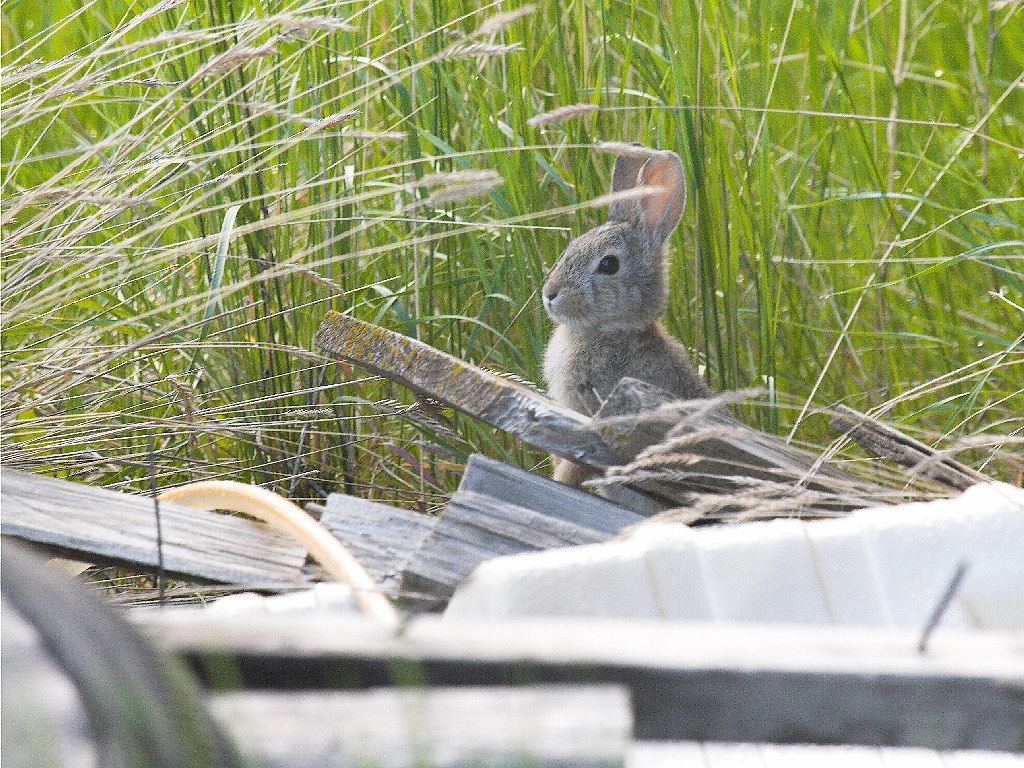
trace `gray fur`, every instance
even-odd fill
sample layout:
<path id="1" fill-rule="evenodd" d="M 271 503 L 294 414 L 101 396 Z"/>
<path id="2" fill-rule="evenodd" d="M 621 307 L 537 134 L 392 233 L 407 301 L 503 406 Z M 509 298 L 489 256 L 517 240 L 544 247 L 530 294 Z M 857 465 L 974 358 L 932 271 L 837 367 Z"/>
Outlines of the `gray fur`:
<path id="1" fill-rule="evenodd" d="M 573 239 L 555 265 L 543 288 L 544 308 L 558 325 L 545 351 L 544 370 L 550 394 L 558 403 L 590 416 L 624 375 L 640 379 L 687 399 L 711 397 L 711 391 L 697 373 L 684 346 L 669 336 L 660 321 L 667 306 L 668 284 L 664 244 L 681 219 L 686 192 L 682 163 L 674 152 L 663 151 L 648 159 L 619 155 L 613 174 L 613 190 L 618 191 L 640 185 L 660 186 L 662 191 L 616 205 L 610 212 L 608 222 Z M 619 268 L 615 274 L 598 273 L 598 266 L 606 255 L 618 258 Z M 556 471 L 556 479 L 564 479 L 565 472 Z"/>

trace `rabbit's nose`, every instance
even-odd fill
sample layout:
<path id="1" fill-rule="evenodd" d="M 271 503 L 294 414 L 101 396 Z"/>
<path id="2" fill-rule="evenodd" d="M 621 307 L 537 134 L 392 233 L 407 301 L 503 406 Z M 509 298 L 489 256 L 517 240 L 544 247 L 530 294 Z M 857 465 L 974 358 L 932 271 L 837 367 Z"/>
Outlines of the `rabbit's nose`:
<path id="1" fill-rule="evenodd" d="M 544 285 L 542 292 L 543 298 L 546 303 L 552 302 L 558 296 L 558 286 L 549 282 Z"/>

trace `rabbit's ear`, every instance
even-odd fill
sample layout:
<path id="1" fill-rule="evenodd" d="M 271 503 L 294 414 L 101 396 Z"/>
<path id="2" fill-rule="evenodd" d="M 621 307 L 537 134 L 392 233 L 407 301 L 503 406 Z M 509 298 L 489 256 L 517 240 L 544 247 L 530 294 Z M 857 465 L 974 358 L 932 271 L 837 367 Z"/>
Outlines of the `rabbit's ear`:
<path id="1" fill-rule="evenodd" d="M 640 170 L 645 161 L 644 157 L 625 154 L 619 154 L 614 162 L 611 192 L 618 192 L 631 189 L 637 185 Z M 608 219 L 618 221 L 627 221 L 633 219 L 636 215 L 636 200 L 627 200 L 609 205 Z"/>
<path id="2" fill-rule="evenodd" d="M 663 191 L 640 198 L 638 202 L 639 225 L 652 241 L 660 245 L 669 237 L 681 220 L 686 198 L 686 184 L 684 171 L 680 158 L 673 151 L 662 151 L 644 163 L 638 174 L 639 185 L 661 187 Z"/>

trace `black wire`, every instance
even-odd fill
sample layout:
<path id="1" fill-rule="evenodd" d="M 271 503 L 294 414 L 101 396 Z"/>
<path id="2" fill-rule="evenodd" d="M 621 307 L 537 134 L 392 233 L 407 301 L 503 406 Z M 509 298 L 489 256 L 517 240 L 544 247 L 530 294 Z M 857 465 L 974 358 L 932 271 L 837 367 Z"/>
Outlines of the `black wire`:
<path id="1" fill-rule="evenodd" d="M 149 440 L 149 462 L 150 488 L 154 506 L 154 512 L 156 524 L 157 568 L 156 579 L 157 577 L 158 601 L 159 605 L 163 608 L 165 600 L 165 589 L 162 529 L 155 465 L 154 446 L 154 436 L 150 431 Z"/>
<path id="2" fill-rule="evenodd" d="M 925 653 L 929 637 L 938 625 L 960 587 L 970 564 L 965 560 L 961 560 L 958 564 L 942 596 L 933 610 L 923 630 L 918 647 L 918 653 Z"/>

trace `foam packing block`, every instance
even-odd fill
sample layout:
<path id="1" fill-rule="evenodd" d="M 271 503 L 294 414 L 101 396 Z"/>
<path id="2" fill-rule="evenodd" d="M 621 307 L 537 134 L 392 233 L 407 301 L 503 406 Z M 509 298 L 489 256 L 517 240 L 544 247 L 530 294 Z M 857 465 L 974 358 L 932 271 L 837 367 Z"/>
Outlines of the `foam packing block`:
<path id="1" fill-rule="evenodd" d="M 451 617 L 503 617 L 554 616 L 648 618 L 668 620 L 922 627 L 962 560 L 969 571 L 943 620 L 943 626 L 967 628 L 1024 629 L 1024 491 L 1003 483 L 987 483 L 972 487 L 957 498 L 860 510 L 843 519 L 807 521 L 777 520 L 693 528 L 678 524 L 642 524 L 622 538 L 608 542 L 498 558 L 482 564 L 456 592 L 446 612 Z"/>

